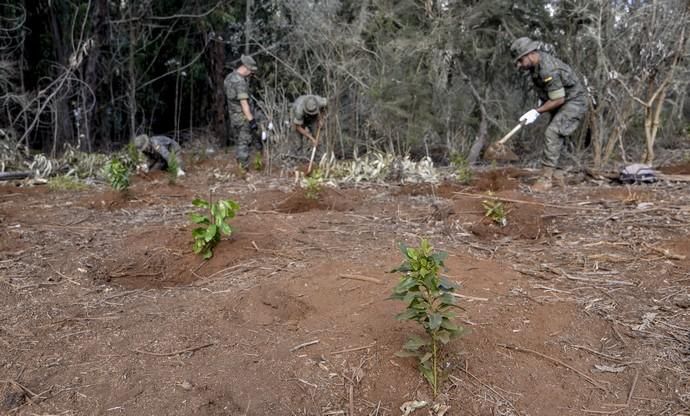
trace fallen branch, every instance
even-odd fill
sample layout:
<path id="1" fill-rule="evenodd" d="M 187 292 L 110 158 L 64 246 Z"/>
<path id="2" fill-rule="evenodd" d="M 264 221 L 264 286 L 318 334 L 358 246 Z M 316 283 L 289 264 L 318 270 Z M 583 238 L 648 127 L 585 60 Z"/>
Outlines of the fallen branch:
<path id="1" fill-rule="evenodd" d="M 368 345 L 354 348 L 346 349 L 333 352 L 329 353 L 332 355 L 335 355 L 344 353 L 353 352 L 366 349 L 373 347 L 376 343 L 377 342 L 374 342 Z"/>
<path id="2" fill-rule="evenodd" d="M 342 274 L 341 273 L 340 278 L 347 279 L 357 280 L 370 282 L 378 284 L 384 283 L 380 280 L 376 278 L 366 276 L 358 275 Z"/>
<path id="3" fill-rule="evenodd" d="M 168 356 L 173 356 L 202 349 L 216 344 L 214 342 L 206 344 L 181 350 L 175 351 L 168 353 L 161 353 L 151 352 L 143 350 L 134 349 L 132 351 L 137 353 L 155 356 L 165 357 Z"/>
<path id="4" fill-rule="evenodd" d="M 602 211 L 601 209 L 582 206 L 568 206 L 532 201 L 523 200 L 493 196 L 489 198 L 498 201 L 540 206 L 561 209 L 585 210 L 588 211 Z M 455 194 L 469 197 L 479 199 L 483 199 L 487 198 L 487 195 L 478 194 L 462 192 L 452 192 Z"/>
<path id="5" fill-rule="evenodd" d="M 687 256 L 683 255 L 680 255 L 672 252 L 668 249 L 664 249 L 656 247 L 653 246 L 646 243 L 642 243 L 643 246 L 655 252 L 660 254 L 666 258 L 673 260 L 685 260 Z"/>
<path id="6" fill-rule="evenodd" d="M 452 293 L 451 291 L 451 295 L 458 298 L 464 299 L 470 301 L 489 301 L 489 299 L 487 298 L 476 297 L 464 295 L 456 293 Z"/>
<path id="7" fill-rule="evenodd" d="M 318 343 L 321 342 L 317 339 L 318 340 L 315 340 L 303 343 L 296 346 L 290 349 L 290 352 L 293 352 L 307 346 L 313 345 Z"/>

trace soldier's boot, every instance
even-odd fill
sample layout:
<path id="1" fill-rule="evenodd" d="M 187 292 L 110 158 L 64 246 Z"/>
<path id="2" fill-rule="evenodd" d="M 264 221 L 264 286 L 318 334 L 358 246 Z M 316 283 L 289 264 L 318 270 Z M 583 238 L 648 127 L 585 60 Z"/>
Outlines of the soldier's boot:
<path id="1" fill-rule="evenodd" d="M 531 187 L 532 191 L 537 192 L 544 192 L 552 188 L 552 182 L 554 169 L 550 167 L 545 167 L 547 168 L 543 168 L 541 175 L 537 180 Z"/>
<path id="2" fill-rule="evenodd" d="M 553 182 L 555 186 L 561 189 L 565 189 L 566 187 L 565 174 L 562 170 L 558 170 L 554 172 L 553 178 Z"/>

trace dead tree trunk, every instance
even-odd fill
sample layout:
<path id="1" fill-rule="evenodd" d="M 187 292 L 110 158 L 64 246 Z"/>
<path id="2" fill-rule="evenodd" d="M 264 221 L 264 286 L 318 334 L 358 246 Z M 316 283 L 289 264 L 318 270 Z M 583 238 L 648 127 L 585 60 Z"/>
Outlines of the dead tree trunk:
<path id="1" fill-rule="evenodd" d="M 228 136 L 226 123 L 225 98 L 223 85 L 225 76 L 224 71 L 225 55 L 224 42 L 213 39 L 210 45 L 207 64 L 210 70 L 213 94 L 211 104 L 211 120 L 215 134 L 221 144 L 227 145 L 228 140 Z"/>

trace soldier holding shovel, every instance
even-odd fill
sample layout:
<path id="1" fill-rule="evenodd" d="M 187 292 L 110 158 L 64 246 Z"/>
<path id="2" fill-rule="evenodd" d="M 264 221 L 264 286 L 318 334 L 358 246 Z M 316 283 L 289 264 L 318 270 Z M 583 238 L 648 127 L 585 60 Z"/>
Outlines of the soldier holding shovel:
<path id="1" fill-rule="evenodd" d="M 552 179 L 560 157 L 561 148 L 565 140 L 574 133 L 584 118 L 587 108 L 587 93 L 579 78 L 570 66 L 550 54 L 540 50 L 540 43 L 529 38 L 523 37 L 514 41 L 510 48 L 518 68 L 525 71 L 529 71 L 530 76 L 541 103 L 538 107 L 530 110 L 521 116 L 519 121 L 525 125 L 532 124 L 543 113 L 551 113 L 551 119 L 544 134 L 545 138 L 545 146 L 542 161 L 542 169 L 541 176 L 532 187 L 533 191 L 542 192 L 552 188 Z"/>
<path id="2" fill-rule="evenodd" d="M 307 173 L 310 173 L 312 164 L 315 156 L 316 149 L 318 145 L 318 137 L 323 126 L 327 104 L 327 99 L 316 95 L 302 95 L 296 99 L 293 105 L 293 125 L 296 131 L 302 136 L 310 140 L 313 146 L 309 167 Z"/>

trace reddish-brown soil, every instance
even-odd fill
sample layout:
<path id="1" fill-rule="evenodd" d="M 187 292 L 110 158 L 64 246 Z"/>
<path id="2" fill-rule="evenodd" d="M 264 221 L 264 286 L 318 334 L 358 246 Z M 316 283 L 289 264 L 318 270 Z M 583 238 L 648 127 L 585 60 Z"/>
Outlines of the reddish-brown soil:
<path id="1" fill-rule="evenodd" d="M 467 331 L 443 349 L 441 363 L 445 373 L 436 402 L 451 406 L 446 415 L 682 415 L 690 408 L 689 339 L 690 193 L 682 183 L 627 187 L 587 183 L 542 194 L 530 194 L 525 173 L 513 168 L 478 173 L 468 186 L 448 180 L 439 184 L 396 185 L 390 184 L 326 187 L 312 200 L 289 179 L 252 172 L 240 179 L 226 156 L 188 165 L 188 175 L 173 183 L 161 172 L 136 177 L 126 195 L 100 186 L 83 191 L 50 191 L 44 187 L 0 186 L 0 415 L 401 415 L 400 406 L 410 400 L 435 400 L 412 359 L 395 356 L 408 336 L 421 332 L 415 325 L 393 319 L 405 306 L 387 299 L 399 276 L 388 272 L 400 264 L 399 241 L 412 245 L 427 237 L 436 249 L 449 253 L 446 276 L 460 285 L 458 319 Z M 242 209 L 232 221 L 233 235 L 223 238 L 207 262 L 191 252 L 191 200 L 211 197 L 237 200 Z M 484 200 L 502 201 L 507 210 L 507 226 L 498 226 L 485 217 Z M 429 415 L 428 406 L 412 415 Z"/>

